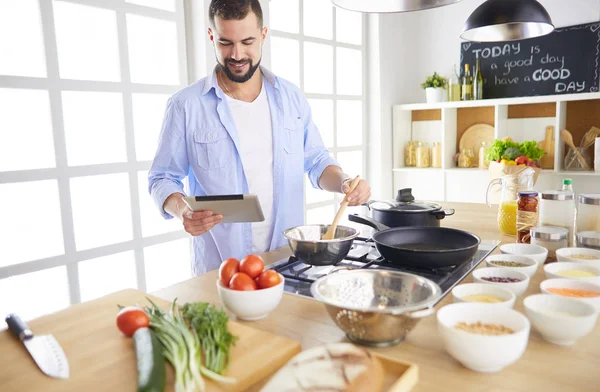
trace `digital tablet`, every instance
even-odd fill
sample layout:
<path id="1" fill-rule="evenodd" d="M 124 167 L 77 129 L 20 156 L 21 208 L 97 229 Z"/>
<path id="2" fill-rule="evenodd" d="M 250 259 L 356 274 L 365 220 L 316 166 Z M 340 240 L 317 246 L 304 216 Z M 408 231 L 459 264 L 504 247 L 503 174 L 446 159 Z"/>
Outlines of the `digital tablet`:
<path id="1" fill-rule="evenodd" d="M 200 196 L 184 197 L 183 199 L 192 211 L 211 210 L 214 214 L 219 214 L 223 215 L 222 223 L 259 222 L 264 221 L 264 215 L 257 196 L 253 194 L 240 195 L 228 195 Z"/>

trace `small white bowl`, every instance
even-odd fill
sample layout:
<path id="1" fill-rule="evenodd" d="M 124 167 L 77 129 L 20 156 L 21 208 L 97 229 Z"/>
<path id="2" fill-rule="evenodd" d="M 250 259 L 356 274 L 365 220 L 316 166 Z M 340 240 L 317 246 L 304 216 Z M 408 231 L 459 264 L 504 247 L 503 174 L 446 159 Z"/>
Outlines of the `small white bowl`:
<path id="1" fill-rule="evenodd" d="M 564 288 L 596 292 L 600 293 L 600 284 L 597 284 L 589 282 L 585 282 L 571 279 L 562 278 L 560 279 L 550 279 L 542 281 L 540 285 L 540 288 L 542 292 L 562 297 L 575 299 L 581 301 L 591 304 L 598 311 L 600 311 L 600 297 L 584 298 L 568 297 L 553 293 L 547 290 L 550 288 Z"/>
<path id="2" fill-rule="evenodd" d="M 561 248 L 556 251 L 557 259 L 560 262 L 573 262 L 595 266 L 600 268 L 600 251 L 588 248 Z M 578 254 L 590 256 L 595 257 L 595 259 L 580 259 L 572 257 L 574 255 L 578 255 Z"/>
<path id="3" fill-rule="evenodd" d="M 544 267 L 544 271 L 547 279 L 570 279 L 595 283 L 600 284 L 600 268 L 595 267 L 587 264 L 571 262 L 553 262 L 555 263 L 546 264 Z M 568 271 L 573 271 L 576 270 L 589 272 L 595 275 L 595 277 L 572 277 L 568 276 L 560 275 L 559 272 Z"/>
<path id="4" fill-rule="evenodd" d="M 496 372 L 517 361 L 523 354 L 527 346 L 530 329 L 530 323 L 527 318 L 517 311 L 504 307 L 494 307 L 487 304 L 465 303 L 458 303 L 445 306 L 437 312 L 438 329 L 442 335 L 446 351 L 467 368 L 480 372 Z M 514 333 L 507 335 L 494 336 L 478 334 L 456 329 L 455 325 L 461 322 L 472 323 L 480 322 L 490 324 L 499 324 L 512 329 Z"/>
<path id="5" fill-rule="evenodd" d="M 489 306 L 494 306 L 512 308 L 514 305 L 516 298 L 515 294 L 511 291 L 500 286 L 480 283 L 467 283 L 456 286 L 452 291 L 452 294 L 454 303 L 459 303 L 463 302 L 470 303 L 482 303 L 465 300 L 464 298 L 471 295 L 488 295 L 493 296 L 501 300 L 503 302 L 489 303 L 483 303 Z"/>
<path id="6" fill-rule="evenodd" d="M 492 255 L 486 258 L 486 263 L 488 267 L 493 267 L 506 268 L 525 273 L 530 277 L 534 276 L 540 264 L 536 261 L 530 257 L 520 255 L 506 254 L 495 254 L 497 255 Z M 524 267 L 511 267 L 492 264 L 496 261 L 501 261 L 516 262 L 521 263 L 527 265 Z"/>
<path id="7" fill-rule="evenodd" d="M 529 257 L 535 260 L 539 265 L 543 265 L 547 258 L 548 254 L 548 250 L 545 248 L 537 245 L 516 243 L 512 243 L 506 244 L 500 246 L 501 253 L 508 254 L 520 255 Z"/>
<path id="8" fill-rule="evenodd" d="M 239 319 L 250 321 L 262 319 L 277 307 L 281 300 L 283 295 L 285 282 L 284 277 L 280 275 L 282 281 L 277 285 L 269 288 L 250 291 L 242 291 L 230 289 L 222 286 L 219 280 L 217 280 L 217 285 L 219 297 L 222 304 Z"/>
<path id="9" fill-rule="evenodd" d="M 588 303 L 565 297 L 547 294 L 537 294 L 525 298 L 524 305 L 527 316 L 532 324 L 541 334 L 543 338 L 551 343 L 564 346 L 572 345 L 578 339 L 586 335 L 594 328 L 598 315 L 594 307 Z"/>
<path id="10" fill-rule="evenodd" d="M 529 276 L 522 272 L 516 271 L 512 269 L 500 267 L 490 267 L 488 268 L 484 268 L 478 269 L 473 272 L 473 279 L 475 283 L 482 283 L 492 285 L 497 285 L 509 290 L 519 297 L 523 295 L 527 289 L 530 281 Z M 519 279 L 519 282 L 505 283 L 488 281 L 483 279 L 485 277 L 495 277 Z"/>

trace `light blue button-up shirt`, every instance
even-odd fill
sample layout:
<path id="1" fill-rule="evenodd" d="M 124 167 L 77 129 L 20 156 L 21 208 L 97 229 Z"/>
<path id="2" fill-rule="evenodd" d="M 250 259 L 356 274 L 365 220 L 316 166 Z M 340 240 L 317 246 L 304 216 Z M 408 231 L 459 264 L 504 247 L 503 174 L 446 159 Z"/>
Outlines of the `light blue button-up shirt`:
<path id="1" fill-rule="evenodd" d="M 195 196 L 249 193 L 248 184 L 240 156 L 239 139 L 233 118 L 223 91 L 218 85 L 215 70 L 211 75 L 194 83 L 173 95 L 168 101 L 156 155 L 149 173 L 149 191 L 162 214 L 167 219 L 173 218 L 162 208 L 168 196 L 174 193 L 184 193 L 182 181 L 188 175 L 190 194 Z M 273 233 L 269 250 L 288 244 L 282 234 L 285 229 L 303 224 L 304 201 L 303 176 L 306 171 L 313 186 L 319 188 L 318 181 L 324 169 L 330 165 L 340 166 L 329 154 L 312 119 L 310 108 L 306 99 L 299 89 L 288 81 L 279 78 L 261 66 L 270 109 L 273 134 L 273 161 L 274 167 L 273 190 Z M 207 233 L 193 238 L 192 257 L 192 271 L 196 275 L 218 268 L 221 261 L 230 257 L 240 258 L 252 252 L 252 223 L 223 223 L 215 226 Z"/>

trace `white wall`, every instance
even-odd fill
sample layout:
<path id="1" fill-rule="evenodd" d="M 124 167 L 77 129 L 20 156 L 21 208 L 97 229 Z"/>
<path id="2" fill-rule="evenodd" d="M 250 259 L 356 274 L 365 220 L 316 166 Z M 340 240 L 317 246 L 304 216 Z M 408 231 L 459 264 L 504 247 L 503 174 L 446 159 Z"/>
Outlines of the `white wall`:
<path id="1" fill-rule="evenodd" d="M 381 98 L 381 127 L 378 131 L 383 139 L 392 133 L 392 104 L 425 102 L 425 95 L 419 84 L 434 71 L 449 76 L 454 63 L 459 67 L 460 57 L 460 34 L 467 17 L 485 0 L 464 0 L 454 5 L 424 11 L 409 13 L 383 14 L 379 16 L 379 47 Z M 556 27 L 585 23 L 600 20 L 600 0 L 540 0 L 549 13 Z M 380 156 L 369 156 L 381 168 L 383 177 L 387 179 L 392 167 L 392 152 L 390 143 Z M 574 182 L 579 185 L 581 190 L 587 192 L 598 191 L 600 187 L 600 179 L 596 177 L 575 177 Z M 439 192 L 434 189 L 425 193 L 426 185 L 419 183 L 412 184 L 405 183 L 406 176 L 396 173 L 396 187 L 402 178 L 401 186 L 412 186 L 421 190 L 421 198 L 435 199 Z M 456 174 L 447 184 L 468 185 L 473 187 L 472 181 L 478 181 L 475 187 L 477 195 L 473 201 L 481 201 L 479 191 L 486 186 L 474 178 L 460 180 L 461 175 Z M 562 177 L 555 175 L 546 175 L 539 185 L 543 188 L 556 188 Z M 382 190 L 386 198 L 392 198 L 395 192 L 393 184 L 385 183 Z M 451 192 L 445 196 L 450 200 L 462 199 L 462 192 Z M 419 181 L 413 175 L 410 180 Z"/>

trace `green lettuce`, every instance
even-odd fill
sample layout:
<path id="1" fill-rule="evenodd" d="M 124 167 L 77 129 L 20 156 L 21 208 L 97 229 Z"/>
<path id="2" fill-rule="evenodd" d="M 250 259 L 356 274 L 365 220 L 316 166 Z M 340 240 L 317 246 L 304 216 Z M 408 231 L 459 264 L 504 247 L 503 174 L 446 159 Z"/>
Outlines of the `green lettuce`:
<path id="1" fill-rule="evenodd" d="M 519 148 L 519 144 L 509 139 L 505 141 L 504 140 L 496 139 L 491 146 L 486 149 L 485 154 L 485 159 L 489 161 L 497 161 L 501 159 L 505 151 L 509 148 Z"/>
<path id="2" fill-rule="evenodd" d="M 485 159 L 489 161 L 497 161 L 504 158 L 514 160 L 519 156 L 515 156 L 519 150 L 521 155 L 524 156 L 534 161 L 538 161 L 543 157 L 545 153 L 543 149 L 539 148 L 536 141 L 528 141 L 520 144 L 513 141 L 509 138 L 504 138 L 507 140 L 502 140 L 498 139 L 494 141 L 492 145 L 487 148 L 485 152 Z"/>
<path id="3" fill-rule="evenodd" d="M 544 150 L 538 147 L 538 143 L 535 141 L 528 141 L 521 144 L 520 147 L 522 154 L 533 161 L 537 161 L 541 159 L 545 154 Z"/>

